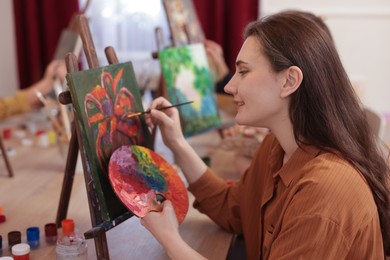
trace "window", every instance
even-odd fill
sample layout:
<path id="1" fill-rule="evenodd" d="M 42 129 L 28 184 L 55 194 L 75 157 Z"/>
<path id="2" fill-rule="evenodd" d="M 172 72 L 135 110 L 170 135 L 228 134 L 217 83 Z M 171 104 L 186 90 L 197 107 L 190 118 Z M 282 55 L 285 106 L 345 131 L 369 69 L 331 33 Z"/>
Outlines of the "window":
<path id="1" fill-rule="evenodd" d="M 157 87 L 160 71 L 159 62 L 151 57 L 152 52 L 157 51 L 157 45 L 155 37 L 155 28 L 159 27 L 162 29 L 165 46 L 170 44 L 170 34 L 166 16 L 161 0 L 91 0 L 90 5 L 85 13 L 89 20 L 89 24 L 97 55 L 101 66 L 108 64 L 104 52 L 104 48 L 108 46 L 113 46 L 120 62 L 132 61 L 137 78 L 138 83 L 141 89 L 147 88 L 154 89 Z M 81 8 L 85 6 L 86 0 L 78 0 Z M 88 66 L 83 56 L 83 67 L 87 68 Z"/>

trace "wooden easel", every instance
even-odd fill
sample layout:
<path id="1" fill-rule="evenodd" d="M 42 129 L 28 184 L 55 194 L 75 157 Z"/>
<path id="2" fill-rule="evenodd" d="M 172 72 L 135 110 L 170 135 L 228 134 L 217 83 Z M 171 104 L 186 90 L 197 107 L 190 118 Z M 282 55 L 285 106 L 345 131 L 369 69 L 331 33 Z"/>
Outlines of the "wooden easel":
<path id="1" fill-rule="evenodd" d="M 77 161 L 78 149 L 80 149 L 88 198 L 90 212 L 92 225 L 92 229 L 84 233 L 87 239 L 93 238 L 95 242 L 95 247 L 97 259 L 109 259 L 109 254 L 106 236 L 105 232 L 132 216 L 132 213 L 126 212 L 113 220 L 107 221 L 103 221 L 99 206 L 96 207 L 99 203 L 95 186 L 91 174 L 90 169 L 87 165 L 86 156 L 84 152 L 83 140 L 81 136 L 80 124 L 75 119 L 72 128 L 72 133 L 65 170 L 64 178 L 59 205 L 57 213 L 56 224 L 60 226 L 62 220 L 66 217 L 75 171 Z M 84 49 L 88 64 L 90 69 L 99 67 L 97 56 L 86 17 L 82 15 L 79 18 L 79 27 Z M 68 72 L 71 73 L 78 71 L 78 60 L 74 54 L 70 53 L 66 57 L 66 64 Z M 115 64 L 119 62 L 112 47 L 107 47 L 105 51 L 108 60 L 110 64 Z M 72 101 L 69 90 L 60 94 L 59 101 L 63 104 L 70 104 Z"/>
<path id="2" fill-rule="evenodd" d="M 4 145 L 2 136 L 0 136 L 0 146 L 3 158 L 4 158 L 4 160 L 8 173 L 9 178 L 14 176 L 13 171 L 11 165 L 9 161 L 8 155 Z"/>
<path id="3" fill-rule="evenodd" d="M 157 49 L 157 51 L 152 53 L 152 58 L 154 59 L 158 59 L 158 52 L 162 50 L 164 46 L 163 33 L 161 27 L 156 27 L 155 30 L 155 37 Z M 159 83 L 157 90 L 153 97 L 155 98 L 160 96 L 167 97 L 168 94 L 165 86 L 163 76 L 161 72 Z"/>

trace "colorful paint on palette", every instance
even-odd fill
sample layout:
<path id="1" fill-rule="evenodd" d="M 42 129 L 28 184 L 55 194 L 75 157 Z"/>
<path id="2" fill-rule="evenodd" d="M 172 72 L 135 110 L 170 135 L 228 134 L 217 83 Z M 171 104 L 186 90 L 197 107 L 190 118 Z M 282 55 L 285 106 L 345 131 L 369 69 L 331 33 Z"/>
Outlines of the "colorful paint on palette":
<path id="1" fill-rule="evenodd" d="M 145 216 L 149 212 L 159 208 L 160 203 L 157 199 L 157 195 L 162 195 L 166 199 L 170 200 L 174 207 L 179 223 L 183 221 L 188 210 L 188 195 L 184 184 L 175 170 L 167 161 L 156 153 L 146 147 L 134 145 L 127 145 L 119 148 L 112 154 L 109 165 L 109 178 L 112 186 L 116 194 L 129 210 L 139 217 Z"/>

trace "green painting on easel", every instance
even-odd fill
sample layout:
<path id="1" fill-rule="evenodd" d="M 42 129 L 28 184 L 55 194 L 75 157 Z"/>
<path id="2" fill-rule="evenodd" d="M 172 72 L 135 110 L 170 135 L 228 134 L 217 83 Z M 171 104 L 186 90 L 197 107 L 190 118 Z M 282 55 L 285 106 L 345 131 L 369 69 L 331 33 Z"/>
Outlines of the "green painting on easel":
<path id="1" fill-rule="evenodd" d="M 183 47 L 169 48 L 159 52 L 159 57 L 162 69 L 163 76 L 167 90 L 169 100 L 174 104 L 182 103 L 193 100 L 192 104 L 184 106 L 178 108 L 180 112 L 183 132 L 186 137 L 188 137 L 219 127 L 221 123 L 217 107 L 215 88 L 212 81 L 205 51 L 203 44 L 194 44 Z"/>

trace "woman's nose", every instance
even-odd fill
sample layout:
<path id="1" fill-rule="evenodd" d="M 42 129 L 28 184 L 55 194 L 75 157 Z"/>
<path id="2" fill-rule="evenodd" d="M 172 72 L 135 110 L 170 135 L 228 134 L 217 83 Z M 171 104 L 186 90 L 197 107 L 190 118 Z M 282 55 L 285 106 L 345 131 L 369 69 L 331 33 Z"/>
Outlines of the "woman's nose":
<path id="1" fill-rule="evenodd" d="M 235 82 L 234 78 L 235 80 L 235 74 L 226 85 L 225 84 L 224 91 L 227 93 L 234 95 L 236 92 Z"/>

